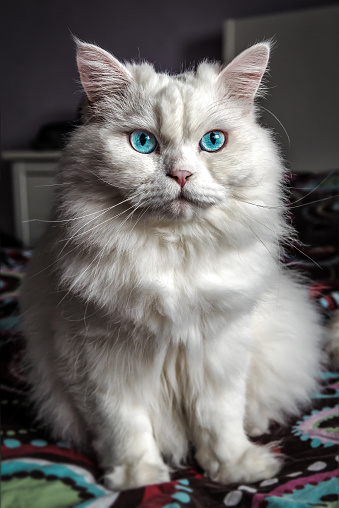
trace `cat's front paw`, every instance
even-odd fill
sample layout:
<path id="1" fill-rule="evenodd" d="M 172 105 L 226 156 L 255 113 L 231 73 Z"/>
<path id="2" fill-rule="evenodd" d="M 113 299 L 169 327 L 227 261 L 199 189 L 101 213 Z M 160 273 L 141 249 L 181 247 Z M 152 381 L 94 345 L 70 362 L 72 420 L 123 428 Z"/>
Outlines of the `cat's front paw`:
<path id="1" fill-rule="evenodd" d="M 264 434 L 269 433 L 269 429 L 272 422 L 270 415 L 266 408 L 262 406 L 255 405 L 254 408 L 250 407 L 247 409 L 247 413 L 245 421 L 245 430 L 246 434 L 252 437 L 256 437 Z"/>
<path id="2" fill-rule="evenodd" d="M 258 421 L 251 423 L 253 422 L 248 422 L 245 424 L 245 428 L 246 434 L 252 437 L 256 437 L 269 433 L 270 421 L 267 419 L 263 420 L 259 422 Z"/>
<path id="3" fill-rule="evenodd" d="M 104 483 L 107 488 L 111 490 L 124 490 L 132 488 L 135 488 L 151 484 L 163 483 L 170 481 L 169 468 L 164 464 L 155 464 L 144 462 L 137 462 L 139 463 L 126 464 L 115 466 L 112 472 L 106 474 L 104 478 Z"/>
<path id="4" fill-rule="evenodd" d="M 221 461 L 212 457 L 208 459 L 206 454 L 202 461 L 198 454 L 197 459 L 209 477 L 213 480 L 222 483 L 245 482 L 249 483 L 271 478 L 277 474 L 281 467 L 281 460 L 268 449 L 260 446 L 250 445 L 246 451 L 239 457 L 234 460 L 229 459 Z"/>

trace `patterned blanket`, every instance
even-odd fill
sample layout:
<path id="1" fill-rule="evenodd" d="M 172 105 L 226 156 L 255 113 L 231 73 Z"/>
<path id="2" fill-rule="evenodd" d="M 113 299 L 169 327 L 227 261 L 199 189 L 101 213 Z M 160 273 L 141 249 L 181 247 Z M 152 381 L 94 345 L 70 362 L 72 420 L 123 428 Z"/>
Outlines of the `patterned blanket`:
<path id="1" fill-rule="evenodd" d="M 36 423 L 27 399 L 28 386 L 22 367 L 22 354 L 24 343 L 17 301 L 21 281 L 31 252 L 27 250 L 3 249 L 1 257 L 1 354 L 0 358 L 1 404 L 2 508 L 64 508 L 68 507 L 113 508 L 215 508 L 225 506 L 263 508 L 276 508 L 317 507 L 336 508 L 339 504 L 338 478 L 339 406 L 339 373 L 330 367 L 319 374 L 322 389 L 313 395 L 308 408 L 285 427 L 273 426 L 269 435 L 262 436 L 257 442 L 277 441 L 276 452 L 285 455 L 283 470 L 274 478 L 256 483 L 220 485 L 206 478 L 197 464 L 192 463 L 186 468 L 173 472 L 171 482 L 117 493 L 106 490 L 101 483 L 102 474 L 93 457 L 74 450 L 67 443 L 54 441 L 40 424 Z M 326 176 L 316 177 L 308 175 L 295 177 L 290 180 L 292 221 L 300 232 L 300 242 L 288 249 L 285 261 L 293 270 L 295 266 L 311 277 L 310 294 L 316 300 L 326 320 L 339 305 L 338 189 L 339 173 L 333 172 Z"/>

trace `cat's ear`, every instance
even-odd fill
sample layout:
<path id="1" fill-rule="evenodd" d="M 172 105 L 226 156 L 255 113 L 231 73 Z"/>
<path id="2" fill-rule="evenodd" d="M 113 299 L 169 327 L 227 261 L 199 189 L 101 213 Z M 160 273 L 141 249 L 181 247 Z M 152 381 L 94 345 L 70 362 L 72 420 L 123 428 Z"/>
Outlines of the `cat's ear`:
<path id="1" fill-rule="evenodd" d="M 246 104 L 249 106 L 253 104 L 254 99 L 258 92 L 261 81 L 267 67 L 270 51 L 270 44 L 265 42 L 254 45 L 244 51 L 239 55 L 218 74 L 218 81 L 227 91 L 228 95 L 241 99 Z"/>
<path id="2" fill-rule="evenodd" d="M 132 81 L 132 76 L 125 66 L 109 53 L 95 45 L 82 42 L 78 39 L 75 39 L 77 50 L 77 64 L 82 85 L 89 101 L 94 102 L 109 93 L 116 94 L 122 94 L 124 90 Z"/>

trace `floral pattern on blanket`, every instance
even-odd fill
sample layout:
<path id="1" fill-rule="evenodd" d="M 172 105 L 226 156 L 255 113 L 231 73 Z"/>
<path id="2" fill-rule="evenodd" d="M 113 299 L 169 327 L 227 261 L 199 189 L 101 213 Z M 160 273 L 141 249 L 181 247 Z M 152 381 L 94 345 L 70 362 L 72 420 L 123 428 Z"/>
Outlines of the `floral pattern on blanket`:
<path id="1" fill-rule="evenodd" d="M 181 508 L 185 507 L 210 508 L 225 506 L 262 508 L 319 507 L 334 508 L 338 506 L 339 494 L 338 468 L 339 420 L 339 374 L 330 368 L 319 373 L 321 389 L 314 395 L 308 407 L 285 427 L 273 425 L 269 434 L 258 439 L 260 443 L 277 442 L 275 452 L 285 455 L 284 468 L 275 478 L 251 484 L 236 484 L 222 485 L 207 479 L 195 463 L 173 473 L 171 482 L 131 490 L 120 493 L 108 491 L 101 482 L 102 473 L 97 466 L 94 457 L 74 450 L 67 443 L 54 441 L 40 424 L 36 423 L 27 399 L 27 386 L 22 359 L 24 340 L 20 325 L 18 294 L 31 251 L 19 249 L 4 249 L 1 254 L 0 346 L 1 416 L 1 438 L 2 508 L 61 508 L 72 507 L 109 508 Z M 301 243 L 288 249 L 285 260 L 287 265 L 301 269 L 315 281 L 310 287 L 310 294 L 317 302 L 326 320 L 339 305 L 338 192 L 338 172 L 323 177 L 308 175 L 293 177 L 290 183 L 292 193 L 291 202 L 292 220 L 300 232 Z"/>

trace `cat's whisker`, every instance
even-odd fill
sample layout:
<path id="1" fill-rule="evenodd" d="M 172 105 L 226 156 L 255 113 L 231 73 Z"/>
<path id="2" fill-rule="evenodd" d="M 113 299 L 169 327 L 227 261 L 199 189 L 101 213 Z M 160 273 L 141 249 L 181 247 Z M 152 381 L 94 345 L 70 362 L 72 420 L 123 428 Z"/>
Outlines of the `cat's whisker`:
<path id="1" fill-rule="evenodd" d="M 292 206 L 290 205 L 288 205 L 288 209 L 293 209 L 298 208 L 309 205 L 317 203 L 324 202 L 329 200 L 333 200 L 335 198 L 339 197 L 339 194 L 336 194 L 336 195 L 324 197 L 324 198 L 312 201 L 295 206 L 294 206 L 292 202 Z M 299 201 L 298 199 L 296 202 Z"/>
<path id="2" fill-rule="evenodd" d="M 71 288 L 68 289 L 68 290 L 61 299 L 61 301 L 60 299 L 57 305 L 57 307 L 60 307 L 62 303 L 71 293 Z"/>
<path id="3" fill-rule="evenodd" d="M 63 247 L 56 257 L 55 261 L 50 264 L 39 271 L 29 276 L 29 278 L 33 278 L 47 270 L 51 268 L 60 261 L 64 258 L 69 254 L 73 252 L 80 247 L 77 245 L 75 245 L 72 249 L 61 256 L 61 255 L 64 250 L 66 245 L 63 246 Z"/>
<path id="4" fill-rule="evenodd" d="M 132 228 L 131 231 L 132 232 L 137 225 L 141 220 L 143 216 L 147 213 L 150 208 L 150 204 L 149 206 L 145 208 L 143 212 L 138 216 L 136 221 L 135 222 L 135 223 Z"/>
<path id="5" fill-rule="evenodd" d="M 88 307 L 90 302 L 88 301 L 87 300 L 85 307 L 84 313 L 84 317 L 82 319 L 83 322 L 85 327 L 86 333 L 86 337 L 89 332 L 89 326 L 87 322 L 87 319 L 94 316 L 94 315 L 98 314 L 99 310 L 100 309 L 98 309 L 92 313 L 88 315 L 87 314 Z"/>
<path id="6" fill-rule="evenodd" d="M 114 232 L 116 234 L 126 222 L 127 222 L 128 218 L 132 217 L 136 210 L 137 210 L 137 204 L 135 209 L 133 206 L 126 210 L 127 211 L 133 208 L 132 211 L 124 220 Z M 101 252 L 100 256 L 98 260 L 95 272 L 95 274 L 97 274 L 99 270 L 100 262 L 107 246 L 110 242 L 110 240 L 108 240 L 105 245 Z M 97 258 L 97 257 L 94 260 L 94 262 Z M 92 263 L 89 265 L 92 265 L 93 261 Z"/>
<path id="7" fill-rule="evenodd" d="M 291 145 L 291 143 L 290 138 L 286 129 L 282 123 L 276 115 L 266 108 L 264 106 L 260 105 L 260 109 L 262 109 L 264 110 L 273 116 L 278 123 L 279 123 L 283 130 L 287 138 L 289 146 Z"/>
<path id="8" fill-rule="evenodd" d="M 78 236 L 82 236 L 82 234 L 78 235 L 77 235 L 82 228 L 87 226 L 90 222 L 92 222 L 101 216 L 108 211 L 109 211 L 114 208 L 120 204 L 124 203 L 129 200 L 128 199 L 124 200 L 124 201 L 107 208 L 98 215 L 89 221 L 84 225 L 81 226 L 74 235 L 67 239 L 63 239 L 62 241 L 65 242 L 63 247 L 60 252 L 59 257 L 65 249 L 73 238 L 75 238 Z M 130 209 L 131 207 L 126 210 L 115 216 L 110 218 L 96 226 L 94 227 L 98 227 L 111 219 L 115 219 L 116 217 L 121 215 Z M 72 249 L 70 252 L 74 251 Z M 84 234 L 86 233 L 85 231 Z"/>
<path id="9" fill-rule="evenodd" d="M 134 205 L 126 209 L 112 217 L 110 217 L 96 225 L 91 227 L 91 228 L 85 230 L 80 233 L 78 232 L 88 225 L 88 223 L 82 226 L 69 238 L 65 241 L 70 241 L 78 238 L 88 234 L 90 232 L 102 226 L 108 222 L 112 221 L 117 218 L 134 208 Z M 95 220 L 99 217 L 97 217 L 93 220 Z"/>
<path id="10" fill-rule="evenodd" d="M 335 170 L 333 170 L 323 179 L 320 181 L 318 185 L 317 185 L 306 194 L 298 199 L 291 203 L 291 205 L 293 205 L 298 202 L 306 198 L 314 192 L 320 187 L 324 184 L 324 182 L 328 180 L 335 172 Z M 334 197 L 336 197 L 335 195 Z"/>
<path id="11" fill-rule="evenodd" d="M 68 255 L 80 247 L 77 244 L 70 250 L 66 252 L 63 254 L 64 251 L 74 237 L 73 235 L 71 238 L 65 239 L 60 240 L 60 241 L 65 242 L 57 257 L 55 261 L 36 273 L 32 275 L 30 275 L 30 278 L 36 277 L 38 275 L 51 268 L 57 263 L 61 261 L 63 259 Z M 112 207 L 108 207 L 105 211 L 105 212 L 113 208 L 118 205 L 113 205 Z M 108 220 L 116 218 L 118 216 L 114 216 L 109 219 Z M 122 213 L 118 215 L 121 215 L 126 212 L 122 212 Z M 127 211 L 133 207 L 131 207 L 126 210 Z M 96 225 L 99 226 L 104 223 L 100 223 L 102 224 Z M 96 217 L 92 220 L 94 220 L 98 217 Z M 89 214 L 87 215 L 91 215 L 93 214 Z M 67 221 L 64 222 L 68 222 L 68 219 Z M 129 200 L 124 200 L 127 201 Z M 82 218 L 84 217 L 79 217 Z"/>
<path id="12" fill-rule="evenodd" d="M 80 216 L 74 217 L 68 218 L 70 219 L 51 220 L 35 219 L 31 219 L 23 222 L 27 223 L 30 222 L 54 223 L 66 223 L 83 219 L 90 216 L 97 215 L 93 220 L 94 220 L 98 217 L 116 207 L 124 203 L 129 201 L 129 199 L 124 199 L 126 200 L 121 201 L 102 210 L 98 210 L 94 212 Z"/>
<path id="13" fill-rule="evenodd" d="M 248 228 L 252 233 L 259 241 L 264 247 L 270 255 L 274 260 L 276 259 L 276 255 L 272 253 L 265 243 L 253 230 L 248 224 L 247 226 Z"/>
<path id="14" fill-rule="evenodd" d="M 67 186 L 67 184 L 65 183 L 52 183 L 48 184 L 42 184 L 34 186 L 34 188 L 38 188 L 51 187 L 63 186 Z"/>
<path id="15" fill-rule="evenodd" d="M 285 209 L 285 206 L 281 205 L 282 206 L 273 206 L 256 203 L 243 199 L 242 197 L 238 195 L 234 195 L 235 198 L 240 201 L 246 204 L 258 207 L 258 208 L 271 209 Z"/>
<path id="16" fill-rule="evenodd" d="M 276 244 L 278 248 L 279 254 L 279 259 L 281 259 L 281 243 L 279 240 L 279 236 L 276 230 L 268 226 L 260 221 L 256 218 L 252 216 L 247 215 L 243 210 L 242 213 L 242 214 L 248 218 L 249 220 L 253 220 L 260 225 L 274 234 L 276 238 Z M 285 237 L 284 241 L 286 242 L 287 240 Z"/>
<path id="17" fill-rule="evenodd" d="M 119 183 L 119 186 L 117 183 L 113 184 L 102 177 L 99 176 L 99 175 L 92 171 L 90 171 L 96 178 L 97 179 L 101 181 L 107 185 L 117 190 L 126 190 L 130 192 L 131 191 L 130 187 L 121 185 L 121 183 Z M 140 190 L 136 193 L 140 195 Z M 128 197 L 126 201 L 128 201 L 129 198 Z"/>
<path id="18" fill-rule="evenodd" d="M 98 276 L 100 265 L 100 263 L 105 252 L 106 248 L 110 243 L 110 238 L 101 249 L 99 252 L 87 267 L 83 273 L 90 269 L 93 264 L 97 261 L 95 270 L 94 275 L 96 277 Z M 100 226 L 109 220 L 113 220 L 116 218 L 115 217 L 107 220 L 100 224 Z M 127 217 L 127 219 L 130 215 L 130 213 Z M 127 212 L 130 208 L 126 210 Z M 124 223 L 126 220 L 125 218 Z M 120 228 L 121 227 L 117 228 L 120 229 Z M 115 233 L 117 232 L 116 230 Z"/>
<path id="19" fill-rule="evenodd" d="M 79 319 L 72 319 L 68 318 L 67 320 L 70 322 L 75 322 L 73 323 L 80 322 L 84 322 L 87 330 L 88 332 L 88 328 L 86 324 L 86 319 L 95 315 L 100 311 L 97 310 L 92 313 L 87 315 L 87 311 L 89 303 L 90 302 L 86 302 L 85 313 L 84 317 Z"/>
<path id="20" fill-rule="evenodd" d="M 128 208 L 122 212 L 101 222 L 95 226 L 81 233 L 78 232 L 85 227 L 91 222 L 104 214 L 102 213 L 89 221 L 84 225 L 79 228 L 71 237 L 65 240 L 66 242 L 61 252 L 62 252 L 72 239 L 80 237 L 84 235 L 88 232 L 99 227 L 108 222 L 111 220 L 113 221 L 113 220 L 122 215 L 131 209 L 133 206 Z M 127 201 L 126 199 L 124 202 Z"/>
<path id="21" fill-rule="evenodd" d="M 252 183 L 244 183 L 242 184 L 237 182 L 233 182 L 231 181 L 227 182 L 227 185 L 235 189 L 239 188 L 243 189 L 250 189 L 258 187 L 264 180 L 264 174 L 263 174 L 257 179 L 253 179 L 252 175 L 249 176 L 248 179 L 255 180 L 250 182 Z M 245 178 L 245 182 L 246 182 L 247 178 Z"/>
<path id="22" fill-rule="evenodd" d="M 259 224 L 271 232 L 275 234 L 276 234 L 276 231 L 260 221 L 256 218 L 252 216 L 248 215 L 242 211 L 242 214 L 250 220 L 250 221 L 253 220 L 257 223 Z"/>
<path id="23" fill-rule="evenodd" d="M 323 270 L 323 266 L 322 268 L 317 262 L 304 252 L 297 247 L 294 243 L 290 242 L 287 240 L 285 240 L 285 244 L 286 242 L 291 248 L 296 250 L 301 254 L 307 258 L 319 268 L 322 270 Z"/>
<path id="24" fill-rule="evenodd" d="M 326 201 L 339 197 L 339 194 L 331 196 L 329 196 L 325 197 L 321 199 L 305 203 L 295 206 L 287 204 L 288 205 L 273 206 L 250 202 L 250 201 L 242 199 L 241 198 L 240 196 L 237 196 L 237 199 L 242 202 L 251 205 L 261 208 L 270 209 L 286 209 L 288 210 L 303 207 L 308 205 Z M 301 200 L 297 200 L 296 202 L 297 202 Z"/>
<path id="25" fill-rule="evenodd" d="M 298 248 L 295 244 L 285 237 L 282 241 L 293 249 L 295 249 L 308 259 L 318 267 L 321 269 L 324 269 L 318 263 L 304 252 Z M 265 224 L 259 221 L 254 217 L 249 216 L 243 212 L 241 212 L 249 218 L 253 220 L 272 232 L 274 232 L 274 230 L 270 228 Z M 279 253 L 280 251 L 280 244 L 278 241 L 279 249 Z M 280 260 L 280 256 L 279 254 L 279 258 Z"/>
<path id="26" fill-rule="evenodd" d="M 93 170 L 88 171 L 94 175 L 96 179 L 101 181 L 105 184 L 116 189 L 131 190 L 127 188 L 129 187 L 125 187 L 125 188 L 120 185 L 119 186 L 115 185 L 114 185 L 100 176 L 96 173 Z"/>
<path id="27" fill-rule="evenodd" d="M 320 187 L 331 177 L 332 177 L 336 170 L 333 170 L 312 189 L 308 193 L 301 197 L 296 200 L 289 203 L 287 201 L 286 205 L 282 205 L 277 207 L 273 207 L 268 205 L 264 205 L 247 201 L 240 199 L 242 196 L 235 196 L 240 200 L 244 202 L 252 205 L 264 208 L 277 209 L 281 208 L 284 209 L 292 209 L 298 207 L 293 205 L 301 201 L 302 201 L 316 191 Z M 332 195 L 322 198 L 322 199 L 309 202 L 298 205 L 300 207 L 311 204 L 339 197 L 338 193 L 337 195 Z M 237 188 L 242 186 L 235 184 L 234 187 Z M 233 185 L 229 183 L 228 185 Z M 247 185 L 243 187 L 248 187 Z"/>
<path id="28" fill-rule="evenodd" d="M 139 204 L 135 205 L 127 210 L 127 211 L 131 209 L 132 208 L 132 212 L 130 212 L 128 216 L 122 221 L 116 231 L 117 232 L 123 227 L 128 220 L 128 219 L 132 217 L 134 213 L 138 210 L 139 206 L 137 205 Z"/>

